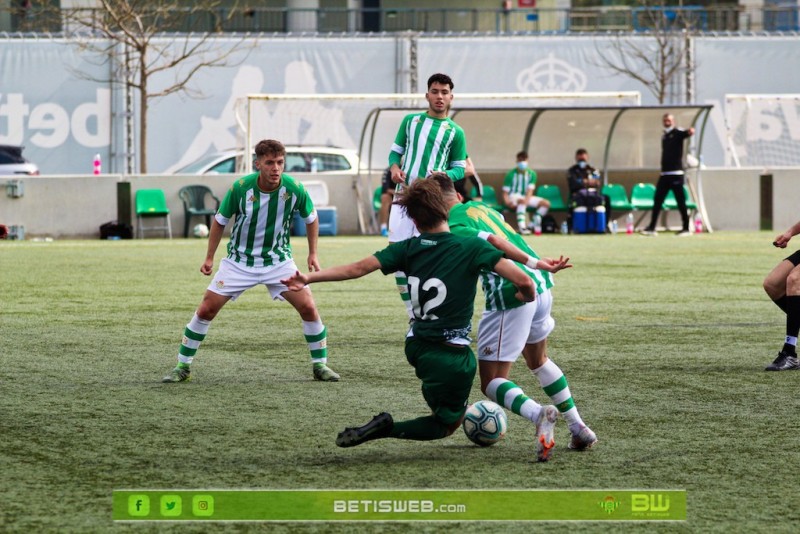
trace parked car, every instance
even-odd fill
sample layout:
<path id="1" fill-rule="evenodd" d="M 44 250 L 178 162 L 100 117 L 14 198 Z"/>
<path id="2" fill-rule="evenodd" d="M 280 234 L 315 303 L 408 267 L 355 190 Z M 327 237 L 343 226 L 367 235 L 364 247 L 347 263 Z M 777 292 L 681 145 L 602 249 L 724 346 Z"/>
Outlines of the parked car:
<path id="1" fill-rule="evenodd" d="M 330 174 L 350 174 L 358 171 L 359 160 L 356 151 L 334 147 L 314 146 L 286 146 L 286 157 L 285 172 L 289 173 L 302 172 L 316 172 Z M 220 174 L 237 172 L 237 162 L 245 155 L 242 151 L 228 150 L 208 155 L 176 171 L 176 174 Z M 254 152 L 250 158 L 255 159 Z"/>
<path id="2" fill-rule="evenodd" d="M 30 162 L 22 156 L 22 151 L 24 147 L 20 146 L 4 145 L 0 145 L 0 175 L 40 175 L 38 166 Z"/>

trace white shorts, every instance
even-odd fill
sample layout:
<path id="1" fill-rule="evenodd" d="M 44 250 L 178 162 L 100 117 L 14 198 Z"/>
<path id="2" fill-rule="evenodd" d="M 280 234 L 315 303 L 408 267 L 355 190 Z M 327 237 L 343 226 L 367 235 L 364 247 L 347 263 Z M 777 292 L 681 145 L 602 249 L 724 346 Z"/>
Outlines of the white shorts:
<path id="1" fill-rule="evenodd" d="M 538 207 L 543 199 L 542 197 L 532 196 L 528 202 L 528 206 L 534 208 Z M 515 193 L 508 195 L 511 203 L 516 204 L 520 200 L 524 200 L 526 195 L 522 195 Z"/>
<path id="2" fill-rule="evenodd" d="M 552 303 L 552 294 L 548 289 L 541 294 L 536 296 L 536 301 L 509 310 L 497 311 L 484 311 L 479 323 L 478 344 L 478 359 L 484 361 L 492 361 L 513 362 L 517 360 L 526 345 L 537 343 L 547 338 L 554 328 L 555 322 L 551 315 Z"/>
<path id="3" fill-rule="evenodd" d="M 298 270 L 296 265 L 292 259 L 283 262 L 273 266 L 257 268 L 243 266 L 225 257 L 221 262 L 218 270 L 207 289 L 221 295 L 230 297 L 233 301 L 245 291 L 257 285 L 264 285 L 268 289 L 273 300 L 285 300 L 280 293 L 290 290 L 279 280 L 289 278 Z"/>
<path id="4" fill-rule="evenodd" d="M 408 216 L 405 208 L 398 204 L 392 204 L 391 207 L 389 221 L 389 234 L 388 239 L 390 243 L 400 242 L 420 235 L 412 219 Z"/>

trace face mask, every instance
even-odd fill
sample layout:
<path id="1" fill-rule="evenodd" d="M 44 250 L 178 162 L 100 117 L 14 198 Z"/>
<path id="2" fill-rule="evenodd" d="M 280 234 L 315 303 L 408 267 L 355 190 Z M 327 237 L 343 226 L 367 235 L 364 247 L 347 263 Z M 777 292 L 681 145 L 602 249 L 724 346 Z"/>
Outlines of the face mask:
<path id="1" fill-rule="evenodd" d="M 517 168 L 520 170 L 526 170 L 528 167 L 528 162 L 526 161 L 522 161 L 517 163 Z"/>
<path id="2" fill-rule="evenodd" d="M 583 160 L 579 160 L 581 161 L 578 161 L 578 166 L 582 169 L 586 168 L 587 166 L 587 162 Z"/>

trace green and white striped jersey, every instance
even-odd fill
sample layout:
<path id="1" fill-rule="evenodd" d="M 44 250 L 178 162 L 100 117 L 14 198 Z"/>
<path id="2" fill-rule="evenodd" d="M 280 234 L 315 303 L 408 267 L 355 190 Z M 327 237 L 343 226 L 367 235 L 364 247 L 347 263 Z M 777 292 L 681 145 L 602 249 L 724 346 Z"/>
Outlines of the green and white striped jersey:
<path id="1" fill-rule="evenodd" d="M 389 165 L 398 164 L 405 173 L 408 185 L 418 178 L 424 178 L 433 172 L 446 172 L 454 182 L 464 177 L 467 154 L 465 135 L 463 129 L 449 118 L 436 119 L 424 112 L 407 115 L 402 121 L 389 155 Z"/>
<path id="2" fill-rule="evenodd" d="M 506 174 L 504 179 L 503 190 L 510 194 L 516 194 L 524 196 L 528 189 L 532 189 L 536 186 L 537 176 L 536 172 L 531 169 L 520 170 L 515 167 Z"/>
<path id="3" fill-rule="evenodd" d="M 507 224 L 501 214 L 479 202 L 471 201 L 464 204 L 458 204 L 452 207 L 449 214 L 448 223 L 453 234 L 464 236 L 475 236 L 482 232 L 487 232 L 507 240 L 533 258 L 540 258 L 516 231 Z M 485 306 L 486 311 L 508 310 L 526 304 L 514 297 L 518 290 L 512 283 L 493 272 L 488 271 L 481 274 L 481 281 L 486 301 Z M 536 286 L 537 295 L 554 286 L 551 273 L 531 268 L 516 262 L 514 263 L 533 279 Z"/>
<path id="4" fill-rule="evenodd" d="M 215 219 L 224 226 L 235 215 L 230 241 L 227 248 L 229 259 L 248 267 L 261 267 L 275 265 L 292 258 L 290 240 L 290 227 L 295 211 L 299 213 L 306 223 L 314 222 L 316 215 L 312 201 L 304 186 L 289 175 L 282 174 L 280 186 L 274 191 L 269 193 L 262 192 L 257 184 L 259 174 L 255 173 L 243 177 L 236 181 L 228 191 L 221 203 Z"/>

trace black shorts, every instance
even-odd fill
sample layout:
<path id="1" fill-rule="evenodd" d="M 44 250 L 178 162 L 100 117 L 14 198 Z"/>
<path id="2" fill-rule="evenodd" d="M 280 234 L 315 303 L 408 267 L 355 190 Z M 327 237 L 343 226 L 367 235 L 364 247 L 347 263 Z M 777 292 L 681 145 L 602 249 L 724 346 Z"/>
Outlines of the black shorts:
<path id="1" fill-rule="evenodd" d="M 800 264 L 800 250 L 798 250 L 791 255 L 785 259 L 789 261 L 796 267 Z"/>

